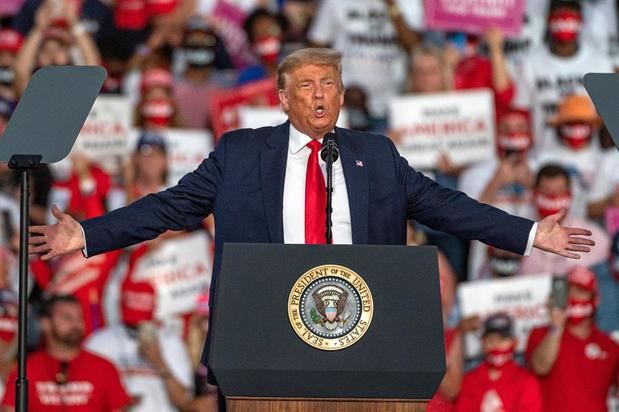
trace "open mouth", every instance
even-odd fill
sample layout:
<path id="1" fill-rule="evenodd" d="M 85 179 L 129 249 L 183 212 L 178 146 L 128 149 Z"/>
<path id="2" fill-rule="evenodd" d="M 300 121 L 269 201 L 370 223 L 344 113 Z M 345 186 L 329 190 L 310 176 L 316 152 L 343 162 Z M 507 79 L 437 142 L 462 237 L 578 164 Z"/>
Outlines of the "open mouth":
<path id="1" fill-rule="evenodd" d="M 326 112 L 326 111 L 323 105 L 317 105 L 314 110 L 314 116 L 318 118 L 321 118 L 325 116 Z"/>

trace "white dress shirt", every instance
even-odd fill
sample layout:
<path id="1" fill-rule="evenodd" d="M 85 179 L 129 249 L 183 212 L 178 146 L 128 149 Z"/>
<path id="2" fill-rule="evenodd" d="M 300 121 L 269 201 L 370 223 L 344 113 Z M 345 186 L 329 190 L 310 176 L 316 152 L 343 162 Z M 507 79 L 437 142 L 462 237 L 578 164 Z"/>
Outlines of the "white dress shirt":
<path id="1" fill-rule="evenodd" d="M 283 198 L 283 220 L 284 244 L 305 244 L 305 184 L 307 164 L 311 149 L 306 146 L 312 139 L 295 128 L 291 122 L 290 129 L 289 147 L 287 157 Z M 350 211 L 346 184 L 341 161 L 338 159 L 333 165 L 333 175 L 332 222 L 333 244 L 352 244 L 352 237 Z M 319 163 L 326 180 L 326 163 L 319 157 Z"/>

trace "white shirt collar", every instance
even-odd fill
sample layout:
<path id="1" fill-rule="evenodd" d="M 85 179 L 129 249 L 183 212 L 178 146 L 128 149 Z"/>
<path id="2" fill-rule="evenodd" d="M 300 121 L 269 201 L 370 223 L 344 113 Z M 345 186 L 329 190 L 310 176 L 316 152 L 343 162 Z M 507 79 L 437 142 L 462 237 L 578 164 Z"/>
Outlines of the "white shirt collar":
<path id="1" fill-rule="evenodd" d="M 312 139 L 308 136 L 304 134 L 294 127 L 292 123 L 290 123 L 289 142 L 289 149 L 292 154 L 296 154 L 306 146 Z"/>
<path id="2" fill-rule="evenodd" d="M 290 121 L 289 142 L 289 150 L 291 154 L 296 154 L 304 148 L 309 142 L 313 140 L 312 138 L 306 135 L 295 128 Z M 322 144 L 323 139 L 317 140 Z M 334 128 L 331 132 L 334 132 Z"/>

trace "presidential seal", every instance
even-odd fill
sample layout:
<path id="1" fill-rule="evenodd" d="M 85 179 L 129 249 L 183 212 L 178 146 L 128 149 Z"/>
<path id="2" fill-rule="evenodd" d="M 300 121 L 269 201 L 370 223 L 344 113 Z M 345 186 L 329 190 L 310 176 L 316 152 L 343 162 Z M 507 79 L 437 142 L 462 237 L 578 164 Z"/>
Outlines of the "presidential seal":
<path id="1" fill-rule="evenodd" d="M 306 272 L 295 282 L 288 299 L 288 314 L 292 327 L 297 335 L 306 343 L 321 350 L 339 350 L 350 346 L 357 342 L 367 331 L 371 322 L 374 306 L 371 292 L 366 283 L 359 275 L 350 269 L 339 265 L 323 265 L 311 269 Z"/>

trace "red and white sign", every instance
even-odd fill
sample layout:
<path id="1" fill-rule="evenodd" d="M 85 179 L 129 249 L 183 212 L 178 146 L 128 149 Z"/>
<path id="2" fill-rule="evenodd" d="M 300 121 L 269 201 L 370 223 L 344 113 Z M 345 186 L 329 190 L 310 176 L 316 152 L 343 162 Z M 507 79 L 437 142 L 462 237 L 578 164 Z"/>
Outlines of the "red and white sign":
<path id="1" fill-rule="evenodd" d="M 117 96 L 99 96 L 96 100 L 82 128 L 72 151 L 79 151 L 86 154 L 89 158 L 95 160 L 111 174 L 115 174 L 120 171 L 120 167 L 128 152 L 128 136 L 132 126 L 133 110 L 129 98 Z"/>
<path id="2" fill-rule="evenodd" d="M 531 329 L 549 323 L 546 306 L 551 292 L 552 275 L 544 274 L 499 279 L 483 280 L 462 283 L 458 288 L 458 298 L 460 307 L 461 317 L 464 318 L 477 315 L 483 321 L 492 314 L 499 312 L 506 312 L 511 316 L 514 322 L 515 334 L 518 340 L 517 352 L 523 352 Z M 470 333 L 465 336 L 466 351 L 465 356 L 469 358 L 479 356 L 481 352 L 480 341 L 480 333 Z"/>
<path id="3" fill-rule="evenodd" d="M 211 248 L 210 238 L 202 230 L 165 240 L 163 240 L 160 246 L 144 255 L 139 261 L 132 275 L 135 281 L 150 281 L 157 293 L 156 318 L 162 320 L 193 312 L 196 307 L 199 295 L 209 287 L 212 269 Z"/>
<path id="4" fill-rule="evenodd" d="M 275 107 L 279 105 L 279 101 L 276 89 L 275 79 L 270 78 L 249 83 L 245 85 L 232 89 L 227 89 L 216 92 L 211 96 L 210 103 L 210 110 L 213 121 L 213 129 L 217 141 L 223 133 L 239 128 L 239 108 L 243 106 L 260 106 Z"/>
<path id="5" fill-rule="evenodd" d="M 507 36 L 517 36 L 521 33 L 525 0 L 425 0 L 425 26 L 430 29 L 446 31 L 461 31 L 478 34 L 493 26 L 499 27 Z"/>
<path id="6" fill-rule="evenodd" d="M 419 95 L 407 95 L 394 98 L 390 103 L 389 124 L 393 134 L 399 136 L 398 151 L 413 167 L 424 170 L 435 168 L 441 155 L 445 153 L 453 164 L 460 165 L 492 158 L 495 154 L 495 119 L 493 97 L 490 91 L 486 89 Z"/>

